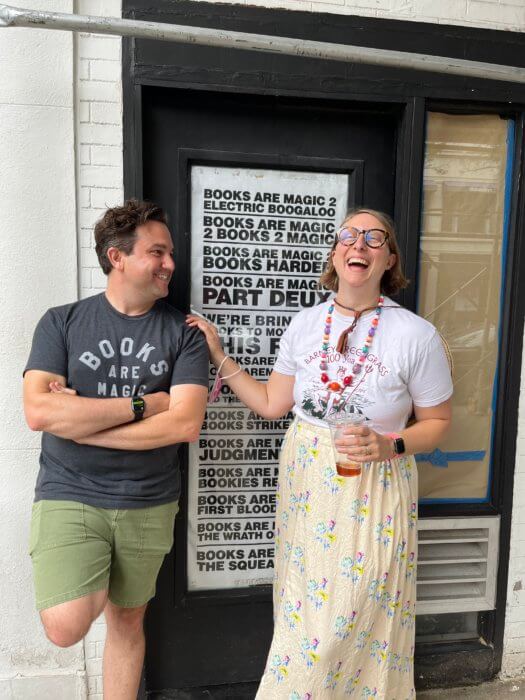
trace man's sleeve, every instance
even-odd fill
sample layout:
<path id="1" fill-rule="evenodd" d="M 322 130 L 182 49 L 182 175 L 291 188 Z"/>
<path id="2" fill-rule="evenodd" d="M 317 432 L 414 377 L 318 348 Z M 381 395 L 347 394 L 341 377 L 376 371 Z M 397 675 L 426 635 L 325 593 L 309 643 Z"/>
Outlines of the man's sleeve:
<path id="1" fill-rule="evenodd" d="M 183 384 L 194 384 L 208 387 L 209 357 L 208 348 L 203 334 L 198 328 L 191 328 L 185 325 L 182 329 L 183 336 L 179 353 L 174 365 L 171 380 L 171 386 Z"/>
<path id="2" fill-rule="evenodd" d="M 28 361 L 23 372 L 34 369 L 53 373 L 67 378 L 68 372 L 67 351 L 62 322 L 59 315 L 54 308 L 46 312 L 37 325 L 33 337 L 32 345 Z"/>

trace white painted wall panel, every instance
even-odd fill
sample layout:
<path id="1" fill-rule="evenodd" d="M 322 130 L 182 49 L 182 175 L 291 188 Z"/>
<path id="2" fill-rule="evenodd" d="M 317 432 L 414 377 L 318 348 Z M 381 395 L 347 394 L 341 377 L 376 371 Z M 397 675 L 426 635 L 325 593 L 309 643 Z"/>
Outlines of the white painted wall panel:
<path id="1" fill-rule="evenodd" d="M 0 85 L 0 103 L 40 105 L 72 106 L 73 76 L 73 65 L 71 59 L 71 32 L 50 32 L 45 30 L 18 28 L 11 27 L 2 31 L 0 45 L 0 63 L 2 70 Z M 25 0 L 21 3 L 11 2 L 5 4 L 44 11 L 72 12 L 72 0 Z"/>
<path id="2" fill-rule="evenodd" d="M 77 293 L 76 205 L 73 90 L 73 36 L 68 32 L 52 33 L 43 30 L 11 28 L 2 31 L 0 46 L 0 121 L 2 128 L 0 135 L 0 219 L 2 223 L 0 242 L 0 278 L 2 282 L 2 312 L 0 320 L 0 362 L 3 368 L 4 393 L 11 398 L 0 429 L 0 471 L 2 478 L 0 497 L 0 525 L 3 575 L 0 581 L 2 636 L 0 643 L 0 694 L 1 698 L 28 697 L 82 698 L 85 685 L 82 645 L 66 650 L 54 648 L 44 636 L 35 607 L 30 562 L 27 552 L 30 513 L 39 456 L 39 436 L 30 432 L 25 424 L 22 408 L 22 375 L 35 325 L 47 307 L 76 299 Z M 72 12 L 72 0 L 28 2 L 23 5 L 39 9 Z"/>

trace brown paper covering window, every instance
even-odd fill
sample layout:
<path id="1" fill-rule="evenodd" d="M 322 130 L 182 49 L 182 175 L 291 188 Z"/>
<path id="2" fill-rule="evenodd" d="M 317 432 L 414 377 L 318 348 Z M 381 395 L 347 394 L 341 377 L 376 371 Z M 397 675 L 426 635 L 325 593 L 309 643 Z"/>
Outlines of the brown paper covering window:
<path id="1" fill-rule="evenodd" d="M 487 495 L 492 427 L 492 400 L 498 356 L 498 331 L 500 316 L 501 267 L 508 123 L 496 115 L 450 115 L 430 113 L 428 123 L 424 175 L 424 190 L 418 306 L 418 313 L 433 323 L 447 340 L 454 358 L 453 428 L 440 449 L 445 453 L 453 453 L 460 461 L 447 460 L 447 468 L 435 466 L 427 461 L 418 461 L 420 498 L 429 499 L 483 499 Z"/>

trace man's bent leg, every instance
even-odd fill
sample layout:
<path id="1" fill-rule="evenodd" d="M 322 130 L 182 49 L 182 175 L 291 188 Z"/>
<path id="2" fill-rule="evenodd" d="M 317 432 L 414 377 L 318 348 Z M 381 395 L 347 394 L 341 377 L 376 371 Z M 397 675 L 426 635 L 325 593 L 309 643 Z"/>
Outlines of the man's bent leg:
<path id="1" fill-rule="evenodd" d="M 113 511 L 92 507 L 73 501 L 42 500 L 34 504 L 31 526 L 30 549 L 33 567 L 36 602 L 48 638 L 58 646 L 67 647 L 77 642 L 85 636 L 92 622 L 103 611 L 108 596 L 109 574 L 111 563 L 111 518 Z"/>
<path id="2" fill-rule="evenodd" d="M 130 608 L 119 607 L 108 601 L 105 608 L 105 614 L 107 625 L 107 631 L 103 663 L 104 700 L 136 700 L 144 658 L 145 648 L 145 640 L 143 626 L 146 604 L 140 607 Z"/>
<path id="3" fill-rule="evenodd" d="M 62 603 L 40 611 L 41 619 L 48 639 L 54 644 L 60 647 L 69 647 L 83 639 L 87 633 L 92 623 L 100 614 L 106 605 L 107 597 L 107 590 L 100 590 L 82 597 Z"/>

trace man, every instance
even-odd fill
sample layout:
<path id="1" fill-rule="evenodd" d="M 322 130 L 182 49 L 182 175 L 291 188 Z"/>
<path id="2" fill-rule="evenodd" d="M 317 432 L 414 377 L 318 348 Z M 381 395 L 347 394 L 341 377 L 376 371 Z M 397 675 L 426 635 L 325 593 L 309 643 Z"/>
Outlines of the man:
<path id="1" fill-rule="evenodd" d="M 204 416 L 208 381 L 208 351 L 202 334 L 185 326 L 183 315 L 164 301 L 174 269 L 173 247 L 164 212 L 154 204 L 129 200 L 121 207 L 109 209 L 95 227 L 96 250 L 101 267 L 108 277 L 106 293 L 47 311 L 37 326 L 24 376 L 24 407 L 29 428 L 44 432 L 31 526 L 30 549 L 33 565 L 37 605 L 48 639 L 65 648 L 83 639 L 93 622 L 104 609 L 108 632 L 104 654 L 104 697 L 108 700 L 136 698 L 144 655 L 143 620 L 147 602 L 154 594 L 157 575 L 164 557 L 171 547 L 180 483 L 177 452 L 180 443 L 197 440 Z"/>

